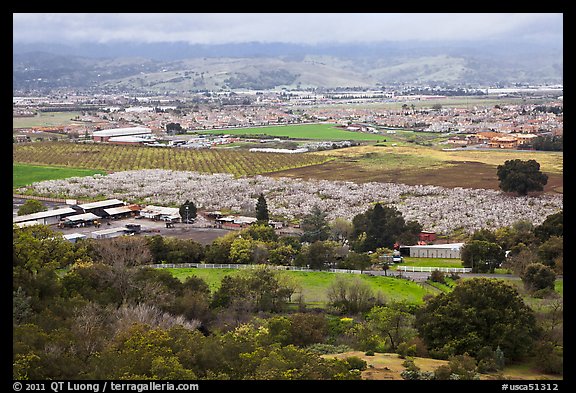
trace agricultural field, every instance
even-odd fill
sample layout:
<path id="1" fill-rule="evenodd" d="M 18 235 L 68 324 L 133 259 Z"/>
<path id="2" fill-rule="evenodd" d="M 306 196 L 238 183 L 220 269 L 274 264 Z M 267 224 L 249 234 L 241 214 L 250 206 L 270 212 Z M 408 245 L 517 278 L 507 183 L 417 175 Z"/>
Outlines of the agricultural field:
<path id="1" fill-rule="evenodd" d="M 426 288 L 414 282 L 391 277 L 379 276 L 372 276 L 364 275 L 353 275 L 353 277 L 358 277 L 368 284 L 375 292 L 380 292 L 384 298 L 390 301 L 403 300 L 413 304 L 422 304 L 424 295 L 434 293 L 431 288 Z M 319 272 L 287 271 L 279 272 L 301 287 L 301 293 L 305 303 L 315 305 L 321 305 L 327 302 L 327 292 L 328 288 L 334 281 L 338 275 L 343 273 Z M 191 268 L 177 268 L 173 269 L 168 269 L 173 275 L 182 281 L 191 276 L 196 276 L 205 280 L 213 292 L 219 287 L 222 278 L 226 275 L 232 275 L 239 274 L 242 270 L 234 269 L 213 269 Z M 291 299 L 297 302 L 296 295 Z"/>
<path id="2" fill-rule="evenodd" d="M 245 128 L 237 129 L 213 130 L 202 131 L 201 134 L 226 134 L 238 136 L 261 136 L 263 135 L 275 137 L 285 137 L 293 139 L 327 140 L 334 141 L 341 141 L 345 140 L 356 141 L 378 141 L 383 139 L 382 135 L 373 134 L 348 131 L 344 129 L 336 128 L 334 124 L 307 124 L 303 125 L 276 126 L 266 127 Z"/>
<path id="3" fill-rule="evenodd" d="M 82 114 L 79 112 L 38 112 L 36 116 L 30 117 L 13 117 L 13 129 L 20 128 L 42 127 L 61 126 L 80 123 L 74 119 Z"/>
<path id="4" fill-rule="evenodd" d="M 121 171 L 143 169 L 165 169 L 185 171 L 194 171 L 202 173 L 229 173 L 235 176 L 248 176 L 270 172 L 290 169 L 303 166 L 316 165 L 329 161 L 331 157 L 313 153 L 299 154 L 290 154 L 251 152 L 242 150 L 232 150 L 210 149 L 199 150 L 181 149 L 163 149 L 151 147 L 109 145 L 105 144 L 79 144 L 60 142 L 44 142 L 40 143 L 13 145 L 13 162 L 37 165 L 62 166 L 109 171 Z"/>
<path id="5" fill-rule="evenodd" d="M 399 142 L 395 147 L 389 139 L 386 143 L 319 152 L 316 154 L 330 157 L 333 159 L 322 164 L 277 172 L 269 175 L 276 177 L 285 177 L 309 179 L 343 180 L 358 182 L 387 182 L 414 185 L 434 185 L 452 188 L 457 187 L 472 188 L 499 189 L 499 183 L 496 172 L 498 165 L 503 164 L 506 160 L 517 159 L 527 160 L 534 159 L 541 165 L 541 170 L 549 176 L 544 192 L 563 193 L 563 152 L 542 152 L 507 150 L 472 150 L 446 151 L 436 148 Z"/>
<path id="6" fill-rule="evenodd" d="M 106 172 L 101 170 L 83 169 L 67 167 L 42 166 L 38 166 L 22 164 L 13 164 L 13 188 L 22 187 L 36 182 L 54 179 L 62 179 L 71 177 L 88 176 L 96 174 L 105 174 Z"/>

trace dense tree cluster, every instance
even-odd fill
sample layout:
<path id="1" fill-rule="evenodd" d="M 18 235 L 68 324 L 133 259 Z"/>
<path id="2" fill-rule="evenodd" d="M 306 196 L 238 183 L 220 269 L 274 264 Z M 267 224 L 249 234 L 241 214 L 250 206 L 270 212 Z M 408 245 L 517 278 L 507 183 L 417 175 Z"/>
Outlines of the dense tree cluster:
<path id="1" fill-rule="evenodd" d="M 486 229 L 475 231 L 461 250 L 461 257 L 464 266 L 473 268 L 474 271 L 482 272 L 493 271 L 495 267 L 501 266 L 509 269 L 519 276 L 523 276 L 527 266 L 532 263 L 538 263 L 549 267 L 557 274 L 562 274 L 563 270 L 563 210 L 547 216 L 540 225 L 534 226 L 531 222 L 521 219 L 509 226 L 499 228 L 493 231 Z"/>
<path id="2" fill-rule="evenodd" d="M 279 312 L 292 293 L 293 285 L 278 278 L 271 270 L 260 269 L 226 280 L 214 295 L 203 280 L 193 276 L 181 282 L 165 270 L 143 267 L 160 256 L 161 245 L 177 248 L 173 243 L 158 239 L 127 238 L 69 243 L 44 226 L 14 229 L 13 254 L 14 279 L 13 314 L 13 371 L 15 379 L 359 379 L 359 372 L 351 370 L 345 361 L 324 359 L 302 347 L 317 339 L 305 336 L 318 332 L 314 324 L 307 334 L 302 328 L 307 317 L 293 318 L 292 338 L 281 345 L 275 341 L 267 327 L 255 322 L 243 323 L 256 311 Z"/>
<path id="3" fill-rule="evenodd" d="M 418 235 L 422 229 L 422 225 L 414 221 L 405 222 L 400 211 L 393 207 L 383 206 L 379 203 L 376 203 L 373 208 L 368 209 L 365 213 L 355 216 L 353 220 L 352 244 L 355 249 L 362 252 L 375 250 L 383 247 L 392 248 L 397 241 L 406 245 L 412 245 L 416 243 L 418 239 Z"/>
<path id="4" fill-rule="evenodd" d="M 513 287 L 499 280 L 481 278 L 473 280 L 467 280 L 458 285 L 452 292 L 440 295 L 430 300 L 416 315 L 416 327 L 431 351 L 435 351 L 438 356 L 446 357 L 467 353 L 475 357 L 484 346 L 500 347 L 509 359 L 514 360 L 526 355 L 538 336 L 535 317 L 532 312 Z"/>
<path id="5" fill-rule="evenodd" d="M 497 166 L 497 175 L 500 182 L 500 189 L 506 192 L 515 192 L 519 195 L 526 195 L 531 191 L 542 191 L 548 180 L 548 176 L 540 171 L 540 164 L 534 160 L 529 160 L 525 161 L 518 159 L 504 161 L 505 163 Z"/>
<path id="6" fill-rule="evenodd" d="M 362 227 L 376 238 L 381 231 L 384 236 L 402 236 L 409 227 L 395 209 L 376 205 L 354 223 L 339 226 L 339 230 L 320 213 L 319 227 L 326 231 L 328 239 L 309 242 L 302 238 L 277 235 L 270 226 L 257 225 L 225 235 L 206 247 L 190 240 L 149 236 L 135 236 L 110 239 L 84 239 L 72 244 L 44 225 L 13 229 L 13 378 L 20 379 L 358 379 L 365 365 L 360 358 L 329 359 L 319 355 L 354 350 L 367 352 L 395 352 L 406 359 L 405 379 L 475 379 L 480 372 L 499 372 L 505 364 L 532 357 L 540 370 L 562 374 L 562 300 L 547 295 L 535 312 L 523 300 L 516 286 L 497 279 L 469 279 L 455 282 L 452 289 L 418 303 L 390 301 L 357 276 L 340 274 L 327 289 L 325 308 L 312 308 L 305 303 L 301 285 L 285 272 L 271 269 L 267 265 L 304 265 L 320 269 L 335 266 L 364 269 L 374 260 L 366 252 L 350 250 L 355 229 L 368 221 L 378 228 L 374 215 L 388 223 L 376 231 Z M 549 216 L 536 228 L 526 221 L 494 231 L 482 230 L 471 236 L 470 244 L 485 245 L 488 255 L 495 244 L 500 250 L 512 248 L 515 256 L 527 255 L 550 264 L 529 264 L 523 267 L 523 279 L 529 292 L 549 289 L 554 277 L 550 272 L 562 265 L 555 248 L 562 235 L 562 213 Z M 224 276 L 217 287 L 194 275 L 181 280 L 167 270 L 148 267 L 151 263 L 227 262 L 261 265 Z M 448 367 L 424 374 L 409 360 L 413 356 L 429 356 L 451 360 Z M 385 251 L 378 247 L 372 256 Z"/>

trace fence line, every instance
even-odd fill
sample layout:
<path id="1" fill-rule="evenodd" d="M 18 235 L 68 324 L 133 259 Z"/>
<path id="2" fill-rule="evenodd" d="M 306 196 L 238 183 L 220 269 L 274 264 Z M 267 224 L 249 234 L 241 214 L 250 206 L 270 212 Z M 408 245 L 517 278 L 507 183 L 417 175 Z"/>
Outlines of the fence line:
<path id="1" fill-rule="evenodd" d="M 263 266 L 276 270 L 295 271 L 320 272 L 346 273 L 359 274 L 371 274 L 370 270 L 340 269 L 332 268 L 323 270 L 313 269 L 305 267 L 291 266 L 268 265 L 246 264 L 216 264 L 194 263 L 186 263 L 174 264 L 165 263 L 161 264 L 156 264 L 144 265 L 141 267 L 161 268 L 198 268 L 231 269 L 254 269 Z M 430 272 L 438 270 L 439 271 L 449 273 L 469 273 L 473 270 L 469 268 L 431 267 L 403 266 L 397 266 L 397 271 L 400 272 Z M 389 276 L 394 276 L 393 271 L 391 271 Z"/>
<path id="2" fill-rule="evenodd" d="M 407 266 L 398 266 L 396 270 L 407 272 L 430 272 L 438 270 L 438 271 L 445 272 L 464 273 L 468 273 L 473 270 L 470 268 L 461 268 L 439 267 L 427 267 Z"/>
<path id="3" fill-rule="evenodd" d="M 68 199 L 61 198 L 57 198 L 47 197 L 32 195 L 19 194 L 13 193 L 13 198 L 24 199 L 32 199 L 44 201 L 53 202 L 65 203 Z M 79 203 L 85 203 L 90 202 L 87 200 L 83 200 L 77 199 L 75 200 Z M 74 198 L 68 198 L 71 199 L 76 199 Z"/>
<path id="4" fill-rule="evenodd" d="M 323 272 L 346 273 L 360 274 L 366 272 L 365 271 L 350 269 L 337 269 L 333 268 L 324 270 L 311 269 L 306 267 L 290 266 L 268 265 L 244 264 L 214 264 L 192 263 L 171 264 L 166 263 L 162 264 L 157 264 L 145 265 L 142 267 L 161 268 L 206 268 L 229 269 L 254 269 L 263 266 L 273 269 L 278 270 L 305 271 L 316 272 Z"/>

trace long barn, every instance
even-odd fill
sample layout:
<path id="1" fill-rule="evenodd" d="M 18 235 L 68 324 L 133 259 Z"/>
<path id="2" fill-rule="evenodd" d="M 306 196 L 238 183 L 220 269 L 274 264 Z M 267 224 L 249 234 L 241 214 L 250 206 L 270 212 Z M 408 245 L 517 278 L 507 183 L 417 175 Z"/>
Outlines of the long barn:
<path id="1" fill-rule="evenodd" d="M 152 132 L 150 128 L 140 127 L 131 127 L 127 128 L 123 128 L 109 129 L 98 131 L 94 131 L 92 134 L 93 140 L 96 142 L 107 142 L 111 138 L 117 137 L 138 136 L 142 137 L 145 136 L 151 136 Z"/>
<path id="2" fill-rule="evenodd" d="M 410 250 L 410 257 L 431 258 L 449 258 L 460 259 L 460 251 L 464 243 L 450 243 L 448 244 L 424 245 L 407 246 Z"/>

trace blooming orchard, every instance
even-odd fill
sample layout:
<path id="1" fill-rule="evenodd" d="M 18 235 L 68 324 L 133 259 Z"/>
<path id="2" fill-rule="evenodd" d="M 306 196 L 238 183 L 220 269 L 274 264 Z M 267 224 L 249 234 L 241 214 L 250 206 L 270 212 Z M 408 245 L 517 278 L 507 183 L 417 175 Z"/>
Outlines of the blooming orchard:
<path id="1" fill-rule="evenodd" d="M 97 175 L 39 182 L 18 191 L 22 192 L 30 188 L 35 194 L 81 198 L 117 198 L 137 203 L 179 206 L 186 200 L 193 201 L 200 210 L 219 210 L 228 209 L 245 214 L 254 213 L 256 200 L 261 192 L 265 195 L 270 215 L 283 217 L 288 220 L 297 219 L 308 213 L 316 205 L 328 213 L 328 219 L 340 217 L 350 220 L 357 214 L 365 212 L 374 202 L 386 203 L 398 209 L 406 220 L 417 220 L 427 230 L 433 230 L 440 234 L 448 234 L 459 228 L 470 233 L 481 228 L 493 229 L 510 225 L 519 220 L 529 220 L 535 225 L 540 224 L 549 215 L 563 209 L 563 201 L 560 195 L 543 194 L 539 196 L 525 197 L 510 196 L 495 190 L 458 188 L 445 188 L 437 186 L 421 185 L 412 186 L 401 184 L 372 182 L 359 184 L 351 182 L 319 180 L 306 180 L 260 176 L 235 178 L 228 174 L 203 174 L 195 172 L 149 169 L 118 172 L 106 175 Z"/>

